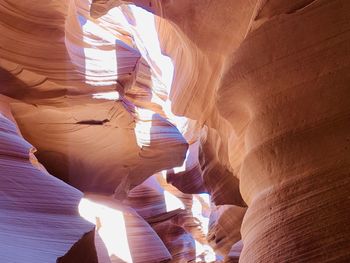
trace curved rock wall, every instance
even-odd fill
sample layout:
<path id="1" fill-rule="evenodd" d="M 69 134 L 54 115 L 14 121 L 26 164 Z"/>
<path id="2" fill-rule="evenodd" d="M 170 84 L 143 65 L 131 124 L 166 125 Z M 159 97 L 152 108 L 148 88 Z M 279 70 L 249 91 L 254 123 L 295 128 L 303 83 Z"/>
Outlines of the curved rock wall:
<path id="1" fill-rule="evenodd" d="M 98 226 L 95 238 L 99 262 L 123 260 L 101 244 L 108 244 L 106 231 L 131 231 L 126 240 L 115 239 L 129 254 L 124 260 L 138 262 L 170 260 L 174 262 L 192 261 L 205 262 L 215 261 L 236 262 L 242 250 L 239 262 L 347 262 L 350 257 L 348 250 L 350 236 L 348 207 L 349 203 L 348 113 L 349 109 L 349 50 L 350 6 L 347 0 L 302 0 L 290 1 L 264 0 L 214 1 L 206 0 L 148 1 L 80 0 L 39 2 L 0 0 L 0 60 L 1 94 L 8 96 L 9 106 L 24 137 L 38 149 L 37 157 L 52 174 L 93 197 L 96 207 L 108 207 L 119 220 L 131 219 L 125 230 L 109 223 L 103 209 L 91 218 L 82 209 L 81 214 Z M 211 201 L 206 199 L 204 192 L 210 193 Z M 154 12 L 155 16 L 138 7 Z M 153 243 L 146 245 L 148 236 Z M 157 259 L 155 251 L 163 255 Z M 36 162 L 38 169 L 45 169 Z"/>
<path id="2" fill-rule="evenodd" d="M 349 205 L 348 192 L 350 182 L 348 174 L 349 164 L 347 140 L 349 129 L 347 117 L 350 108 L 348 82 L 350 58 L 345 55 L 349 49 L 349 5 L 347 1 L 305 1 L 304 5 L 296 7 L 285 5 L 282 10 L 272 1 L 263 6 L 255 24 L 267 19 L 252 29 L 233 57 L 218 93 L 220 105 L 237 96 L 236 91 L 247 97 L 245 108 L 249 110 L 249 123 L 245 130 L 245 157 L 240 169 L 241 193 L 249 207 L 242 226 L 242 234 L 244 246 L 241 257 L 242 262 L 260 261 L 297 262 L 346 262 L 349 258 L 348 246 L 350 229 L 345 225 L 349 218 L 346 207 Z M 234 116 L 225 109 L 221 108 L 222 115 L 234 123 Z M 271 246 L 264 246 L 268 241 Z"/>
<path id="3" fill-rule="evenodd" d="M 79 191 L 50 175 L 34 156 L 35 148 L 23 139 L 13 118 L 8 103 L 12 101 L 7 97 L 0 95 L 0 198 L 0 213 L 1 217 L 0 224 L 0 262 L 55 262 L 57 258 L 62 256 L 88 232 L 94 232 L 94 226 L 82 219 L 77 210 L 79 202 L 83 194 Z M 91 249 L 91 263 L 96 255 L 93 242 L 89 242 Z M 78 255 L 79 250 L 72 253 L 70 257 Z"/>
<path id="4" fill-rule="evenodd" d="M 346 223 L 349 219 L 348 206 L 349 168 L 347 135 L 349 131 L 347 116 L 349 101 L 348 77 L 349 51 L 349 3 L 343 0 L 327 1 L 300 1 L 157 1 L 161 4 L 148 8 L 161 17 L 159 30 L 163 48 L 174 60 L 175 65 L 182 74 L 175 74 L 172 96 L 174 110 L 208 125 L 217 130 L 223 143 L 228 145 L 229 170 L 240 179 L 240 190 L 248 208 L 242 228 L 242 235 L 244 246 L 240 262 L 346 262 L 349 258 L 347 246 L 349 242 L 349 229 Z M 224 161 L 226 152 L 217 147 Z M 145 6 L 144 1 L 136 1 L 136 5 Z M 198 69 L 203 74 L 192 73 Z"/>
<path id="5" fill-rule="evenodd" d="M 126 222 L 126 226 L 109 223 L 110 217 L 103 212 L 96 214 L 92 222 L 98 227 L 94 237 L 90 233 L 68 251 L 69 247 L 56 256 L 48 255 L 44 261 L 53 262 L 60 255 L 59 262 L 71 262 L 83 260 L 81 246 L 89 251 L 94 249 L 91 241 L 95 242 L 98 257 L 85 259 L 94 262 L 117 262 L 121 260 L 137 262 L 161 262 L 172 258 L 172 263 L 195 259 L 199 255 L 203 257 L 212 252 L 207 249 L 200 251 L 196 250 L 197 244 L 208 244 L 192 210 L 192 193 L 205 192 L 198 158 L 199 138 L 195 122 L 174 115 L 170 109 L 169 93 L 172 78 L 171 61 L 158 50 L 154 50 L 141 28 L 146 19 L 149 23 L 148 27 L 155 27 L 153 15 L 124 6 L 98 19 L 92 18 L 89 13 L 90 1 L 71 1 L 65 4 L 55 3 L 41 4 L 37 2 L 23 14 L 27 2 L 13 4 L 9 1 L 2 1 L 1 10 L 5 17 L 1 30 L 3 34 L 0 53 L 1 62 L 1 93 L 10 97 L 9 106 L 24 137 L 37 148 L 36 155 L 46 168 L 58 178 L 86 193 L 93 192 L 97 194 L 96 205 L 111 208 L 113 216 Z M 180 194 L 181 200 L 164 190 L 157 195 L 160 207 L 166 207 L 165 211 L 156 211 L 157 202 L 152 201 L 149 207 L 153 210 L 151 219 L 143 212 L 147 207 L 143 202 L 146 196 L 141 192 L 132 189 L 160 170 L 171 178 L 172 183 L 188 193 L 185 198 Z M 128 256 L 124 257 L 110 247 L 110 232 L 113 242 L 121 244 Z M 36 10 L 45 19 L 37 30 L 31 29 Z M 80 214 L 89 221 L 89 214 L 82 198 Z M 120 210 L 113 208 L 113 199 L 117 207 L 122 200 L 129 205 Z M 178 204 L 187 203 L 175 208 L 171 205 L 175 199 Z M 126 239 L 122 239 L 117 233 L 126 231 Z M 17 38 L 22 40 L 11 44 L 11 38 Z M 153 28 L 152 37 L 157 39 L 157 32 Z M 160 239 L 148 224 L 152 226 L 162 239 Z M 186 177 L 197 178 L 196 183 Z M 136 202 L 128 202 L 133 195 Z M 131 219 L 128 212 L 135 210 Z M 149 242 L 151 237 L 156 243 Z M 46 234 L 52 234 L 51 228 Z M 39 29 L 47 27 L 47 31 Z M 170 71 L 165 71 L 169 65 Z M 63 220 L 62 224 L 69 223 Z"/>

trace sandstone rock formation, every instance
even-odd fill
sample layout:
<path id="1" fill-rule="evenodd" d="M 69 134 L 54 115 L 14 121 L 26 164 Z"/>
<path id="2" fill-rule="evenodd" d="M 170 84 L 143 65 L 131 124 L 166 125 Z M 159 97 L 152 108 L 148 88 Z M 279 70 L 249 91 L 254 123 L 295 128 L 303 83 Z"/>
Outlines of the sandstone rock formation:
<path id="1" fill-rule="evenodd" d="M 1 174 L 0 179 L 0 213 L 1 217 L 0 224 L 0 262 L 54 262 L 55 258 L 62 256 L 87 233 L 94 231 L 94 227 L 80 217 L 77 208 L 83 193 L 50 175 L 38 162 L 33 154 L 35 150 L 28 142 L 23 139 L 9 109 L 8 100 L 0 94 L 0 170 Z M 91 254 L 96 257 L 96 253 Z"/>
<path id="2" fill-rule="evenodd" d="M 7 262 L 56 262 L 151 262 L 348 262 L 350 258 L 350 220 L 349 133 L 350 91 L 348 87 L 350 58 L 350 2 L 346 0 L 240 0 L 234 1 L 214 0 L 110 0 L 26 1 L 0 0 L 0 133 L 0 196 L 1 208 L 0 235 L 0 259 Z M 78 209 L 82 217 L 96 225 L 96 229 L 78 216 Z"/>

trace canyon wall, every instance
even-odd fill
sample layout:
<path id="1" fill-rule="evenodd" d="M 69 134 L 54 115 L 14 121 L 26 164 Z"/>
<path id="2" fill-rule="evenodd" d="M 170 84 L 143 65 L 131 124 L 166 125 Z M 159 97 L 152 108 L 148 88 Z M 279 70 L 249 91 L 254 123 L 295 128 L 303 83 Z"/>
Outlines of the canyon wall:
<path id="1" fill-rule="evenodd" d="M 94 226 L 80 217 L 77 208 L 83 193 L 50 175 L 34 156 L 35 148 L 23 139 L 10 110 L 9 104 L 12 100 L 0 94 L 0 137 L 1 141 L 0 148 L 0 213 L 1 217 L 0 224 L 0 262 L 53 262 L 56 258 L 64 255 L 75 243 L 78 251 L 72 252 L 72 256 L 79 254 L 79 243 L 90 235 L 94 233 Z M 96 257 L 95 248 L 91 247 L 91 263 Z"/>
<path id="2" fill-rule="evenodd" d="M 66 215 L 59 224 L 69 224 L 70 220 L 79 220 L 79 225 L 68 237 L 60 236 L 66 244 L 48 255 L 45 262 L 75 262 L 81 259 L 81 246 L 93 254 L 86 262 L 222 262 L 348 262 L 350 258 L 349 168 L 350 130 L 349 122 L 350 102 L 349 78 L 350 52 L 350 3 L 346 0 L 242 0 L 234 1 L 214 0 L 142 0 L 126 1 L 118 0 L 20 1 L 0 0 L 0 82 L 2 123 L 5 158 L 21 159 L 9 168 L 6 160 L 0 168 L 0 180 L 4 180 L 4 195 L 19 195 L 21 183 L 33 185 L 37 193 L 46 196 L 46 182 L 55 182 L 60 188 L 59 198 L 50 198 L 50 204 L 56 208 L 68 201 L 69 217 L 61 210 L 53 213 Z M 32 198 L 24 196 L 14 205 L 16 222 L 8 234 L 10 239 L 23 234 L 20 227 L 25 217 L 22 208 Z M 9 187 L 9 175 L 20 176 L 22 164 L 35 171 L 20 177 L 20 184 Z M 7 261 L 20 262 L 13 248 L 0 247 Z M 50 216 L 51 206 L 45 207 L 35 218 L 42 216 L 50 223 L 58 219 Z M 96 230 L 76 216 L 79 201 L 79 214 L 96 226 Z M 46 235 L 58 231 L 54 227 L 42 230 Z M 10 203 L 5 197 L 1 201 L 8 212 Z M 33 245 L 28 245 L 26 252 L 33 253 Z M 36 207 L 27 207 L 30 213 L 36 212 Z M 34 158 L 32 145 L 37 149 Z M 9 140 L 12 148 L 5 148 Z"/>
<path id="3" fill-rule="evenodd" d="M 349 2 L 344 0 L 324 1 L 162 1 L 136 1 L 135 4 L 145 7 L 160 16 L 159 33 L 164 52 L 173 58 L 176 70 L 171 98 L 174 112 L 193 118 L 218 131 L 223 146 L 217 148 L 224 165 L 228 162 L 233 175 L 240 179 L 240 190 L 248 208 L 242 227 L 243 249 L 240 262 L 345 262 L 349 260 L 348 246 L 349 242 L 348 212 L 349 200 L 349 127 L 348 123 L 349 103 L 349 11 Z"/>

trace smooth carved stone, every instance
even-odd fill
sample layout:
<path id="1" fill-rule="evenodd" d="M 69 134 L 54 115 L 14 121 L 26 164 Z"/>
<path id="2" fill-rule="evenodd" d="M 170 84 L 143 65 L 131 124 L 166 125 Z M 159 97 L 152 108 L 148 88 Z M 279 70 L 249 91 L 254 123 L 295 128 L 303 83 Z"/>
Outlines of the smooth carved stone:
<path id="1" fill-rule="evenodd" d="M 196 254 L 196 249 L 195 245 L 194 240 L 190 233 L 186 232 L 183 226 L 179 225 L 178 221 L 178 217 L 181 216 L 182 211 L 176 210 L 175 211 L 159 215 L 155 217 L 149 218 L 148 221 L 152 227 L 158 234 L 164 243 L 169 249 L 173 259 L 169 262 L 175 263 L 180 262 L 190 262 L 195 260 Z"/>
<path id="2" fill-rule="evenodd" d="M 124 0 L 17 1 L 0 0 L 0 93 L 11 98 L 0 98 L 11 105 L 11 109 L 25 139 L 38 149 L 37 156 L 50 172 L 82 190 L 111 194 L 133 207 L 146 219 L 156 218 L 160 221 L 152 223 L 161 237 L 156 245 L 163 254 L 160 260 L 170 260 L 168 249 L 177 261 L 195 258 L 193 241 L 202 238 L 190 212 L 194 198 L 191 193 L 209 192 L 215 205 L 224 204 L 223 208 L 207 207 L 212 213 L 211 237 L 219 242 L 211 245 L 229 260 L 246 263 L 261 262 L 348 262 L 350 258 L 348 246 L 350 242 L 349 215 L 349 117 L 349 56 L 350 2 L 346 0 L 297 0 L 293 1 L 263 0 L 212 1 L 208 0 Z M 15 218 L 26 220 L 24 207 L 33 196 L 18 196 L 18 188 L 25 184 L 35 188 L 34 194 L 44 200 L 51 196 L 46 187 L 52 181 L 58 192 L 52 206 L 45 205 L 44 213 L 35 213 L 36 218 L 47 214 L 48 210 L 67 215 L 61 205 L 70 200 L 69 211 L 75 207 L 79 192 L 50 177 L 35 157 L 33 148 L 22 139 L 7 104 L 1 104 L 3 137 L 0 141 L 6 149 L 2 167 L 20 183 L 13 185 L 8 176 L 4 177 L 6 194 L 17 198 Z M 80 225 L 65 236 L 57 229 L 59 237 L 65 239 L 50 256 L 61 256 L 85 233 Z M 165 190 L 173 193 L 185 207 L 185 211 L 177 216 L 165 211 L 162 196 Z M 24 246 L 20 254 L 11 247 L 4 261 L 22 255 L 37 256 L 32 262 L 48 262 L 41 252 L 34 255 Z M 162 182 L 155 188 L 146 179 L 161 171 L 178 190 Z M 16 236 L 38 238 L 32 227 L 23 231 L 10 224 Z M 105 256 L 102 246 L 98 256 L 100 262 L 122 262 L 120 258 Z M 237 213 L 228 205 L 249 206 L 241 226 L 243 213 Z M 42 241 L 34 250 L 46 251 L 50 245 Z M 141 250 L 148 248 L 141 240 L 135 241 Z M 48 181 L 40 192 L 36 188 L 44 179 Z M 97 234 L 94 240 L 99 247 L 101 243 Z M 223 239 L 222 228 L 230 235 Z M 142 195 L 149 204 L 142 206 Z M 148 225 L 140 216 L 136 221 Z M 74 212 L 67 217 L 75 222 Z M 43 233 L 53 231 L 51 224 Z M 66 224 L 66 216 L 57 223 Z M 242 238 L 243 251 L 240 243 L 232 244 Z M 3 242 L 14 247 L 14 241 Z M 157 255 L 152 255 L 152 261 L 157 261 Z M 155 16 L 135 6 L 152 12 Z M 139 255 L 137 260 L 146 260 Z"/>
<path id="3" fill-rule="evenodd" d="M 26 141 L 21 136 L 9 110 L 8 100 L 0 95 L 0 193 L 0 213 L 1 217 L 0 224 L 0 262 L 56 262 L 57 258 L 63 256 L 86 233 L 95 228 L 79 216 L 77 209 L 82 193 L 49 174 L 43 167 L 38 165 L 33 153 L 33 147 Z M 92 255 L 96 255 L 93 241 L 89 240 L 84 248 Z M 77 256 L 77 252 L 72 251 L 71 256 Z"/>
<path id="4" fill-rule="evenodd" d="M 243 243 L 242 241 L 238 241 L 238 242 L 234 244 L 231 248 L 229 253 L 225 258 L 224 262 L 227 263 L 238 263 L 239 261 L 240 254 L 243 248 Z"/>
<path id="5" fill-rule="evenodd" d="M 287 2 L 269 1 L 245 2 L 253 7 L 246 24 L 242 21 L 242 33 L 231 50 L 232 55 L 226 58 L 224 70 L 221 74 L 222 78 L 212 82 L 220 81 L 216 102 L 212 115 L 206 111 L 210 103 L 204 104 L 200 92 L 189 79 L 194 78 L 198 84 L 202 78 L 207 78 L 210 68 L 203 70 L 205 77 L 175 75 L 175 83 L 192 83 L 174 92 L 195 95 L 198 102 L 185 104 L 186 96 L 177 95 L 182 101 L 174 99 L 175 106 L 192 117 L 196 112 L 216 117 L 215 108 L 232 126 L 232 135 L 228 137 L 231 168 L 237 172 L 243 197 L 249 207 L 242 228 L 243 249 L 240 262 L 292 262 L 329 261 L 346 262 L 350 256 L 346 245 L 349 241 L 348 214 L 349 199 L 346 198 L 349 181 L 346 171 L 349 167 L 347 135 L 349 131 L 347 115 L 350 106 L 348 84 L 349 48 L 349 2 L 344 0 L 330 1 L 288 1 Z M 221 44 L 220 37 L 227 37 L 225 30 L 211 30 L 211 23 L 194 33 L 196 20 L 186 15 L 186 10 L 191 10 L 194 17 L 203 10 L 192 6 L 192 1 L 168 1 L 163 16 L 175 23 L 182 33 L 196 44 L 202 52 L 194 49 L 188 59 L 198 53 L 209 61 L 212 57 L 206 44 L 214 49 Z M 227 8 L 212 4 L 212 9 L 228 20 L 232 19 L 232 14 L 225 15 Z M 181 57 L 169 52 L 177 64 L 181 66 Z M 211 35 L 202 41 L 201 35 Z M 199 107 L 191 112 L 190 107 Z M 212 44 L 210 39 L 218 43 Z M 198 115 L 197 119 L 205 118 Z M 205 14 L 215 21 L 212 16 Z"/>
<path id="6" fill-rule="evenodd" d="M 234 176 L 232 172 L 227 169 L 231 167 L 225 167 L 222 161 L 223 158 L 218 157 L 217 148 L 221 145 L 219 136 L 213 129 L 209 129 L 206 135 L 202 140 L 199 153 L 200 160 L 202 171 L 202 175 L 204 183 L 209 193 L 210 193 L 212 202 L 216 205 L 228 205 L 247 206 L 243 200 L 239 191 L 239 180 Z"/>
<path id="7" fill-rule="evenodd" d="M 0 92 L 11 97 L 10 105 L 23 135 L 38 149 L 37 156 L 54 175 L 85 192 L 111 194 L 120 199 L 126 198 L 129 191 L 156 172 L 184 166 L 181 176 L 185 176 L 195 170 L 199 183 L 195 182 L 187 186 L 190 192 L 199 192 L 203 189 L 197 154 L 198 150 L 198 136 L 190 135 L 192 128 L 182 127 L 181 133 L 176 126 L 180 117 L 173 115 L 169 106 L 170 76 L 166 80 L 166 69 L 160 67 L 159 62 L 137 30 L 137 17 L 133 17 L 133 10 L 127 8 L 115 10 L 121 19 L 112 20 L 109 14 L 99 19 L 92 19 L 89 15 L 89 1 L 71 1 L 62 4 L 48 3 L 41 4 L 36 2 L 26 9 L 27 1 L 11 5 L 4 1 L 0 10 L 4 19 L 1 29 L 3 35 L 0 53 L 1 79 L 2 83 Z M 192 240 L 191 235 L 200 235 L 202 231 L 197 231 L 199 223 L 195 223 L 192 214 L 187 211 L 178 219 L 182 225 L 177 227 L 188 231 L 183 233 L 186 238 L 180 237 L 177 244 L 186 243 L 187 239 Z M 132 258 L 137 262 L 144 260 L 161 261 L 169 259 L 159 255 L 143 258 L 140 254 L 146 254 L 143 249 L 150 250 L 140 240 L 134 237 L 133 242 L 137 251 Z M 85 239 L 78 243 L 60 261 L 76 261 L 75 255 L 79 254 Z M 29 21 L 41 25 L 32 29 L 25 26 Z M 106 259 L 106 250 L 101 254 L 99 249 L 98 261 Z M 15 38 L 19 40 L 16 45 L 11 45 L 10 40 Z M 95 238 L 98 247 L 102 244 L 97 234 Z M 187 155 L 189 142 L 193 151 Z M 141 239 L 148 236 L 141 230 Z M 188 206 L 193 198 L 188 194 Z M 163 62 L 171 63 L 170 59 L 163 58 Z M 35 157 L 31 154 L 31 162 L 35 162 Z M 117 256 L 108 260 L 118 261 Z M 32 17 L 37 17 L 39 21 L 34 21 Z M 95 222 L 99 228 L 101 222 Z M 35 12 L 40 10 L 40 17 Z M 36 162 L 36 167 L 43 168 Z"/>
<path id="8" fill-rule="evenodd" d="M 245 216 L 242 227 L 242 239 L 244 244 L 240 262 L 345 262 L 350 258 L 348 247 L 350 229 L 346 223 L 350 219 L 346 208 L 349 206 L 348 191 L 350 180 L 346 174 L 350 164 L 347 139 L 350 129 L 348 124 L 349 100 L 349 56 L 343 56 L 349 49 L 349 12 L 349 1 L 314 1 L 313 3 L 289 14 L 281 13 L 257 25 L 248 35 L 234 55 L 218 91 L 219 97 L 218 103 L 221 112 L 237 129 L 236 120 L 245 116 L 244 143 L 246 151 L 240 170 L 240 190 L 249 207 Z M 228 102 L 231 107 L 224 107 Z"/>
<path id="9" fill-rule="evenodd" d="M 218 206 L 212 209 L 210 217 L 209 230 L 207 238 L 209 243 L 213 248 L 215 252 L 225 257 L 229 254 L 231 248 L 235 243 L 241 239 L 240 229 L 243 218 L 247 208 L 243 208 L 231 205 L 224 205 L 222 206 Z"/>

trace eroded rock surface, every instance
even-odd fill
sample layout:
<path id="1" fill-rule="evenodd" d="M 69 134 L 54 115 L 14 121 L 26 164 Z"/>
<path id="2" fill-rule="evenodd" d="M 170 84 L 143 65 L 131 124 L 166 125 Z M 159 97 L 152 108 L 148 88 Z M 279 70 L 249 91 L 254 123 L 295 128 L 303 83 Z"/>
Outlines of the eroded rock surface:
<path id="1" fill-rule="evenodd" d="M 5 122 L 17 123 L 24 141 L 16 129 L 11 156 L 28 155 L 28 166 L 47 175 L 46 169 L 55 176 L 85 193 L 80 205 L 80 214 L 98 227 L 94 238 L 98 262 L 221 262 L 346 262 L 350 261 L 349 196 L 349 116 L 350 4 L 347 0 L 303 0 L 289 1 L 261 0 L 217 1 L 203 0 L 149 0 L 120 0 L 20 1 L 0 0 L 0 91 L 6 104 L 2 109 Z M 81 236 L 82 225 L 70 234 L 78 234 L 60 250 L 69 260 L 69 249 Z M 22 164 L 16 163 L 1 174 L 0 180 L 8 180 L 8 172 L 18 176 L 17 170 Z M 35 146 L 40 164 L 25 146 L 27 141 Z M 62 192 L 62 197 L 51 204 L 71 200 L 70 191 Z M 98 210 L 98 214 L 90 215 L 84 205 L 89 204 Z M 3 190 L 11 194 L 17 194 L 19 185 Z M 112 216 L 125 223 L 117 225 L 108 221 Z M 38 177 L 27 175 L 26 180 L 34 185 Z M 80 195 L 70 205 L 75 208 L 82 193 L 69 187 Z M 108 246 L 108 232 L 112 234 L 112 248 Z M 125 231 L 125 240 L 115 233 Z M 36 184 L 45 185 L 44 175 Z M 53 180 L 67 189 L 64 183 L 49 176 Z M 113 250 L 113 245 L 120 244 L 119 250 Z M 121 247 L 128 255 L 119 254 Z M 30 199 L 22 197 L 24 203 Z"/>
<path id="2" fill-rule="evenodd" d="M 77 209 L 82 196 L 81 192 L 68 185 L 49 174 L 33 155 L 34 151 L 33 146 L 23 139 L 11 114 L 8 103 L 9 99 L 1 95 L 0 100 L 0 193 L 0 219 L 0 262 L 55 262 L 57 258 L 62 256 L 88 232 L 94 231 L 94 226 L 80 217 Z M 90 242 L 90 253 L 96 257 L 94 243 Z M 96 262 L 91 258 L 90 262 Z M 72 255 L 77 254 L 73 251 Z"/>

